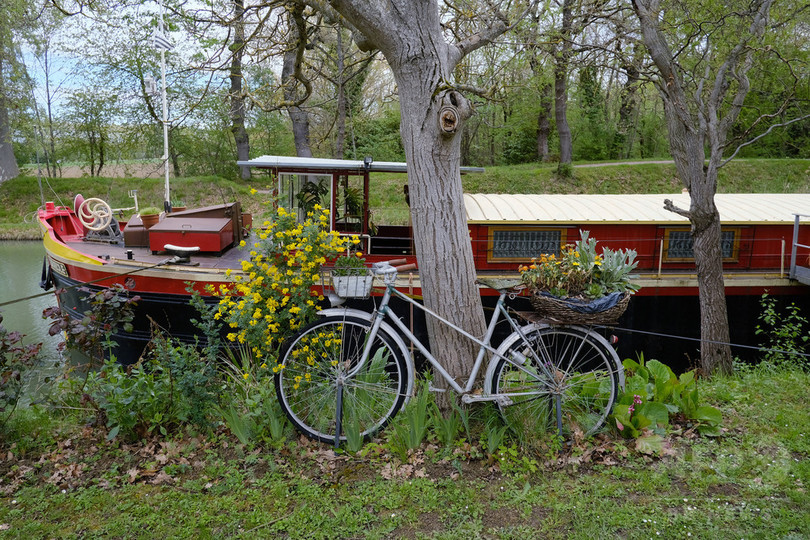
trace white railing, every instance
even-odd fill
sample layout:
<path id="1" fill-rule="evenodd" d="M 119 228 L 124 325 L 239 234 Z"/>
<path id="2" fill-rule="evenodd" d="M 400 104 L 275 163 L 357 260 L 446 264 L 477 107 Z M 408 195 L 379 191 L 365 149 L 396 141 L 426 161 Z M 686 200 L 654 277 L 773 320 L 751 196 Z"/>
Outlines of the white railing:
<path id="1" fill-rule="evenodd" d="M 790 279 L 799 280 L 810 285 L 810 269 L 797 265 L 797 254 L 798 248 L 806 248 L 810 249 L 810 245 L 798 244 L 800 222 L 802 217 L 810 218 L 810 215 L 806 214 L 794 214 L 795 217 L 791 252 L 790 275 Z"/>

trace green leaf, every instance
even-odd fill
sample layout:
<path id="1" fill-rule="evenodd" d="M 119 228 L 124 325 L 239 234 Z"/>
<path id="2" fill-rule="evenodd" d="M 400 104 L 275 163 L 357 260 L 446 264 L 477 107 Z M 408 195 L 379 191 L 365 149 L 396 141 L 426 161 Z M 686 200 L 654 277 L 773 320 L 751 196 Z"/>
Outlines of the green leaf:
<path id="1" fill-rule="evenodd" d="M 718 425 L 714 425 L 702 424 L 697 427 L 697 431 L 703 436 L 712 437 L 718 437 L 722 435 L 722 428 Z"/>
<path id="2" fill-rule="evenodd" d="M 106 439 L 109 441 L 113 440 L 118 434 L 120 429 L 120 425 L 116 425 L 111 429 L 107 435 Z"/>
<path id="3" fill-rule="evenodd" d="M 636 450 L 642 453 L 650 455 L 660 455 L 663 450 L 663 444 L 664 440 L 662 436 L 655 434 L 648 434 L 637 438 L 635 444 Z"/>
<path id="4" fill-rule="evenodd" d="M 722 413 L 716 408 L 712 406 L 707 405 L 696 408 L 696 420 L 718 426 L 722 423 Z"/>
<path id="5" fill-rule="evenodd" d="M 669 411 L 664 404 L 657 402 L 648 402 L 638 405 L 637 414 L 641 414 L 650 419 L 651 422 L 658 426 L 658 425 L 667 426 L 669 422 Z"/>
<path id="6" fill-rule="evenodd" d="M 671 369 L 667 366 L 659 361 L 653 359 L 647 362 L 647 368 L 657 382 L 659 381 L 664 382 L 669 381 L 675 377 Z"/>

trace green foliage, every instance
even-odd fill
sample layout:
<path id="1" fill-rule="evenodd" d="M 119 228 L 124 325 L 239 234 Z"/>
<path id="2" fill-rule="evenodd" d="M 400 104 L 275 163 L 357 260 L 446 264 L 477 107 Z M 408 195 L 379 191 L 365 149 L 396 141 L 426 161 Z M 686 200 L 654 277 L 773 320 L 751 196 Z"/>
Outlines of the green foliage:
<path id="1" fill-rule="evenodd" d="M 42 347 L 42 343 L 27 345 L 23 344 L 24 335 L 18 332 L 10 332 L 2 325 L 3 317 L 0 312 L 0 430 L 4 427 L 14 411 L 22 395 L 25 379 L 25 373 L 32 368 Z"/>
<path id="2" fill-rule="evenodd" d="M 612 418 L 621 434 L 632 438 L 643 438 L 641 444 L 645 448 L 655 448 L 669 427 L 671 418 L 675 415 L 681 415 L 689 421 L 702 436 L 720 436 L 721 432 L 722 415 L 719 410 L 712 406 L 700 404 L 697 383 L 694 370 L 687 372 L 677 377 L 669 367 L 655 359 L 645 362 L 643 355 L 637 362 L 627 358 L 623 363 L 626 375 L 625 389 L 614 407 Z"/>
<path id="3" fill-rule="evenodd" d="M 303 222 L 299 223 L 295 214 L 277 206 L 273 208 L 250 252 L 250 259 L 242 262 L 242 273 L 225 272 L 233 279 L 233 285 L 223 285 L 211 292 L 220 297 L 218 317 L 232 329 L 226 336 L 230 342 L 248 345 L 251 355 L 257 360 L 273 354 L 285 339 L 314 317 L 317 311 L 318 294 L 313 291 L 313 286 L 319 278 L 320 269 L 327 259 L 341 253 L 348 241 L 336 232 L 328 230 L 329 211 L 316 205 L 314 212 L 308 214 Z"/>
<path id="4" fill-rule="evenodd" d="M 340 256 L 335 261 L 331 272 L 333 276 L 341 276 L 360 275 L 365 274 L 367 269 L 366 265 L 366 261 L 361 252 L 357 252 Z"/>
<path id="5" fill-rule="evenodd" d="M 282 445 L 285 440 L 288 423 L 277 402 L 272 375 L 272 371 L 264 361 L 258 362 L 244 346 L 236 349 L 224 349 L 224 355 L 219 361 L 223 382 L 221 389 L 221 398 L 222 404 L 217 411 L 231 431 L 244 444 L 253 444 L 257 442 L 263 442 L 276 446 Z"/>
<path id="6" fill-rule="evenodd" d="M 395 418 L 394 423 L 388 437 L 390 447 L 404 462 L 407 458 L 408 451 L 419 448 L 427 435 L 429 423 L 429 417 L 428 412 L 430 403 L 433 399 L 428 384 L 423 382 L 420 388 L 402 411 Z"/>
<path id="7" fill-rule="evenodd" d="M 122 367 L 113 357 L 105 363 L 100 371 L 89 374 L 86 386 L 86 399 L 105 421 L 109 429 L 108 438 L 112 439 L 119 435 L 131 439 L 142 438 L 156 432 L 166 436 L 177 431 L 184 425 L 193 425 L 203 429 L 209 426 L 209 417 L 216 402 L 216 371 L 212 365 L 200 358 L 195 348 L 187 345 L 180 345 L 162 336 L 155 336 L 153 340 L 154 350 L 148 357 L 129 367 Z"/>
<path id="8" fill-rule="evenodd" d="M 781 311 L 777 307 L 777 300 L 766 293 L 762 295 L 760 303 L 762 310 L 758 318 L 761 323 L 756 326 L 755 334 L 766 338 L 764 344 L 765 352 L 764 361 L 774 365 L 792 365 L 810 367 L 810 360 L 804 355 L 810 344 L 810 338 L 807 318 L 802 315 L 798 306 L 792 302 Z"/>
<path id="9" fill-rule="evenodd" d="M 157 215 L 161 213 L 161 211 L 159 208 L 152 206 L 147 206 L 149 207 L 144 207 L 139 209 L 139 213 L 141 216 L 152 215 Z"/>
<path id="10" fill-rule="evenodd" d="M 117 344 L 110 338 L 120 326 L 125 332 L 131 332 L 134 315 L 134 307 L 140 300 L 140 296 L 129 297 L 129 292 L 120 284 L 116 284 L 109 288 L 102 289 L 94 293 L 88 287 L 80 287 L 78 290 L 89 294 L 83 299 L 83 305 L 89 307 L 83 313 L 83 319 L 75 319 L 68 313 L 57 307 L 47 308 L 43 313 L 43 317 L 52 319 L 48 333 L 53 336 L 61 333 L 66 336 L 66 340 L 58 345 L 60 350 L 67 348 L 83 352 L 93 361 L 102 361 L 106 354 L 111 354 L 113 349 Z"/>
<path id="11" fill-rule="evenodd" d="M 353 125 L 355 140 L 355 145 L 346 145 L 344 152 L 344 159 L 361 159 L 365 156 L 371 156 L 377 161 L 405 161 L 405 155 L 400 136 L 400 113 L 398 105 L 385 107 L 378 116 L 363 115 L 354 119 Z"/>
<path id="12" fill-rule="evenodd" d="M 451 448 L 456 442 L 460 429 L 464 426 L 469 438 L 469 412 L 458 405 L 456 398 L 452 391 L 448 390 L 449 394 L 448 399 L 451 405 L 451 410 L 444 414 L 440 410 L 434 398 L 430 408 L 430 420 L 433 427 L 433 432 L 441 444 L 446 448 Z"/>

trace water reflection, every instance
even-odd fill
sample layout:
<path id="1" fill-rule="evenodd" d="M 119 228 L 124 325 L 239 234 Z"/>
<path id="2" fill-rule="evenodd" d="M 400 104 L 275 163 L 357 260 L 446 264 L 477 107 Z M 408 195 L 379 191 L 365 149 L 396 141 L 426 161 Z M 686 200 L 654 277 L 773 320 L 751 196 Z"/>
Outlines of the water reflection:
<path id="1" fill-rule="evenodd" d="M 29 241 L 24 242 L 12 241 L 0 241 L 0 304 L 45 292 L 39 286 L 44 250 L 41 242 Z M 33 299 L 25 300 L 0 307 L 3 317 L 3 326 L 10 331 L 18 331 L 26 335 L 25 344 L 43 342 L 43 358 L 54 359 L 59 357 L 56 347 L 61 338 L 48 336 L 49 321 L 42 319 L 42 312 L 46 308 L 57 304 L 52 290 L 50 294 Z"/>

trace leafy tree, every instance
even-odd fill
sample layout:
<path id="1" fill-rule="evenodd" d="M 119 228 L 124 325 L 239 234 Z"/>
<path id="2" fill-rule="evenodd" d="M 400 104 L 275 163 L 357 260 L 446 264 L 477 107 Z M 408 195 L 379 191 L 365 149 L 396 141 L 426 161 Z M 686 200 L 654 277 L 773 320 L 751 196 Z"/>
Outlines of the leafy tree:
<path id="1" fill-rule="evenodd" d="M 107 158 L 110 145 L 110 133 L 117 108 L 118 96 L 106 93 L 101 87 L 96 87 L 89 90 L 73 92 L 66 101 L 67 113 L 67 119 L 72 129 L 72 146 L 75 152 L 83 156 L 85 162 L 89 164 L 90 176 L 99 176 Z"/>

